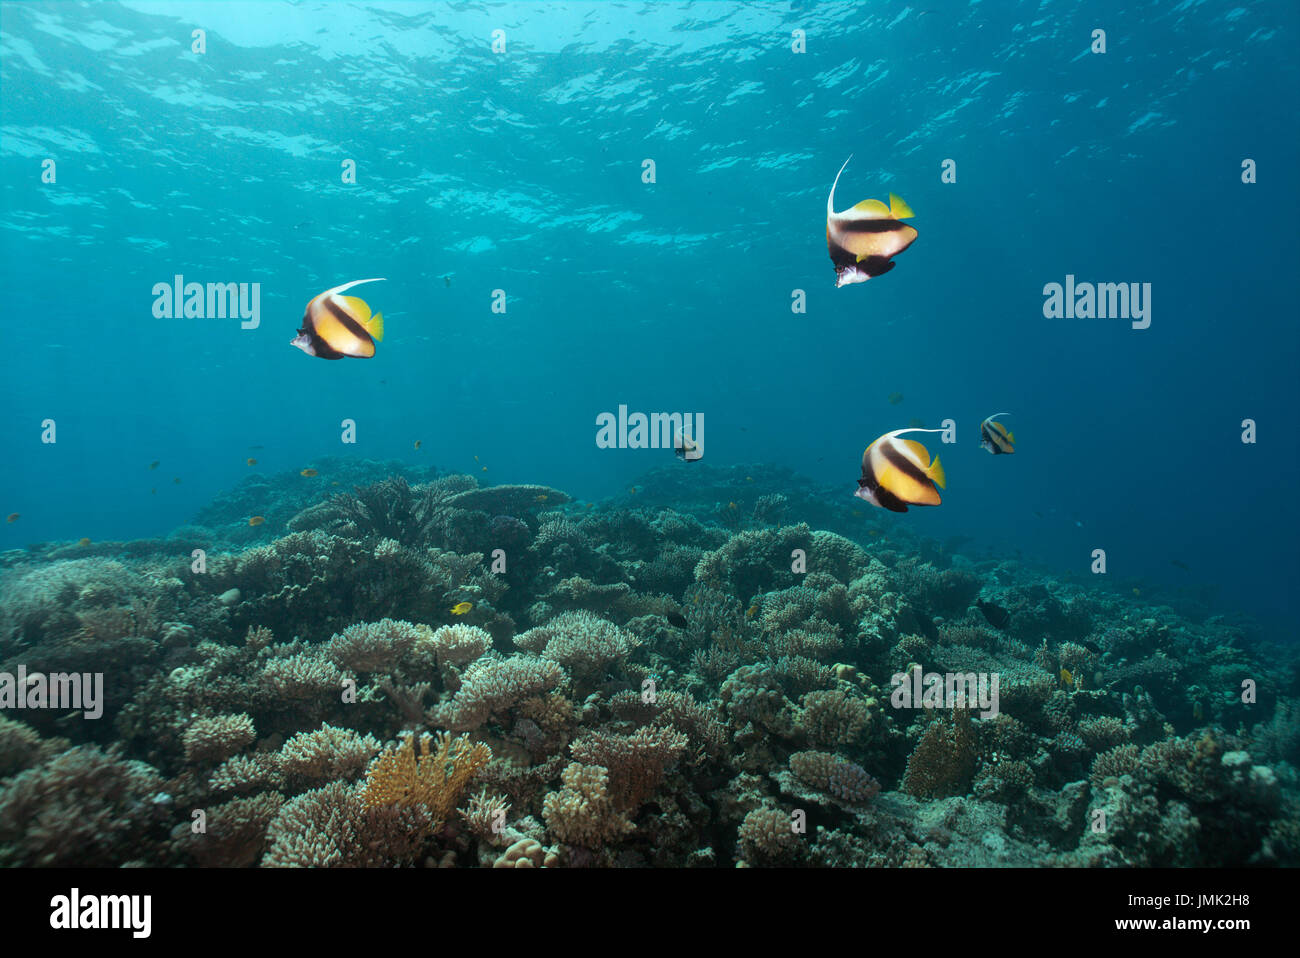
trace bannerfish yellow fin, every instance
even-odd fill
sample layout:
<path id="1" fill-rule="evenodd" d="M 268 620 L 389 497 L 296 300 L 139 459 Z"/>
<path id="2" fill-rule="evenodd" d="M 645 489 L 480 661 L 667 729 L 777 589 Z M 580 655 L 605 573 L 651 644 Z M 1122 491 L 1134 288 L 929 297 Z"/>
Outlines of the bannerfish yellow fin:
<path id="1" fill-rule="evenodd" d="M 923 468 L 927 467 L 930 462 L 930 455 L 925 446 L 918 441 L 903 439 L 901 442 L 912 450 L 917 456 Z"/>
<path id="2" fill-rule="evenodd" d="M 382 313 L 376 313 L 362 324 L 363 328 L 371 335 L 374 340 L 379 341 L 383 341 L 384 327 Z"/>
<path id="3" fill-rule="evenodd" d="M 873 199 L 868 199 L 860 202 L 852 207 L 852 211 L 862 215 L 860 218 L 889 218 L 891 214 L 890 208 L 880 201 Z"/>
<path id="4" fill-rule="evenodd" d="M 339 298 L 346 302 L 354 314 L 357 320 L 364 325 L 365 321 L 369 319 L 371 314 L 370 308 L 366 302 L 360 298 L 352 296 L 343 296 Z"/>
<path id="5" fill-rule="evenodd" d="M 907 203 L 901 198 L 891 192 L 889 195 L 890 202 L 889 211 L 889 215 L 896 219 L 912 218 L 915 214 Z"/>
<path id="6" fill-rule="evenodd" d="M 946 475 L 944 470 L 940 463 L 939 459 L 937 455 L 927 470 L 926 475 L 941 488 L 946 489 Z"/>

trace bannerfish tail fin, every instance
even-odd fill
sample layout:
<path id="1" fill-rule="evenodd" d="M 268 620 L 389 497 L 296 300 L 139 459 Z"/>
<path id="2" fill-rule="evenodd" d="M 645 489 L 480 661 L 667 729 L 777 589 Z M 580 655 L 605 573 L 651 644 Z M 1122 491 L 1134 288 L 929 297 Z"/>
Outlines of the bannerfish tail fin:
<path id="1" fill-rule="evenodd" d="M 946 489 L 946 474 L 937 455 L 925 473 L 927 477 L 937 484 L 941 488 Z"/>
<path id="2" fill-rule="evenodd" d="M 386 281 L 386 278 L 371 278 L 353 281 L 341 285 L 333 288 L 327 291 L 327 295 L 332 294 L 338 294 L 356 286 L 373 282 L 382 281 Z"/>
<path id="3" fill-rule="evenodd" d="M 853 155 L 851 153 L 849 157 L 850 158 L 846 159 L 836 176 L 828 196 L 827 209 L 827 213 L 828 217 L 834 215 L 834 195 L 838 180 L 843 171 L 847 166 Z"/>
<path id="4" fill-rule="evenodd" d="M 889 195 L 889 215 L 896 220 L 911 218 L 915 215 L 911 208 L 902 198 L 891 192 Z"/>
<path id="5" fill-rule="evenodd" d="M 1008 430 L 1007 435 L 1008 441 L 1014 444 L 1015 440 L 1014 433 Z"/>
<path id="6" fill-rule="evenodd" d="M 362 324 L 363 328 L 377 341 L 382 341 L 384 333 L 384 325 L 382 313 L 376 313 Z"/>

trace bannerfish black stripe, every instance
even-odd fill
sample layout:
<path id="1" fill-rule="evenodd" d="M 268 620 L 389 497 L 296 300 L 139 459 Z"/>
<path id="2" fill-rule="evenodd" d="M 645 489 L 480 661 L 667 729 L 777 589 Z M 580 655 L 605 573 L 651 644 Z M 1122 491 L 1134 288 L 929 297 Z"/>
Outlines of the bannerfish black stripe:
<path id="1" fill-rule="evenodd" d="M 881 453 L 888 463 L 901 471 L 914 481 L 920 484 L 927 484 L 931 481 L 919 467 L 900 450 L 891 443 L 884 443 L 881 448 Z"/>
<path id="2" fill-rule="evenodd" d="M 358 323 L 354 317 L 328 296 L 324 302 L 325 308 L 351 333 L 358 339 L 364 342 L 372 339 L 369 333 Z"/>

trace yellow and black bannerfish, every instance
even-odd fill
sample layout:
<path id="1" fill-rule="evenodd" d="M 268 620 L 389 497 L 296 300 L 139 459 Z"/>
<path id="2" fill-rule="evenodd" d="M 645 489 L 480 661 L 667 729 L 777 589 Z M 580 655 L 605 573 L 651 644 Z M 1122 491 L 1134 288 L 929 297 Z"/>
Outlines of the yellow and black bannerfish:
<path id="1" fill-rule="evenodd" d="M 1000 423 L 995 421 L 998 416 L 1009 415 L 1008 413 L 999 413 L 985 419 L 980 425 L 981 441 L 981 447 L 994 455 L 1015 453 L 1014 434 L 1008 430 Z"/>
<path id="2" fill-rule="evenodd" d="M 369 358 L 375 355 L 375 343 L 383 339 L 383 319 L 380 313 L 371 314 L 369 304 L 357 297 L 339 295 L 354 286 L 384 280 L 384 278 L 372 278 L 346 283 L 322 292 L 307 304 L 299 334 L 290 344 L 317 358 L 336 360 L 346 357 Z"/>
<path id="3" fill-rule="evenodd" d="M 837 175 L 828 196 L 826 230 L 828 250 L 837 274 L 836 288 L 861 283 L 890 271 L 895 265 L 892 258 L 907 249 L 918 236 L 916 229 L 899 221 L 915 216 L 907 203 L 893 193 L 889 193 L 889 205 L 874 199 L 865 200 L 838 214 L 834 209 L 834 193 L 839 178 L 853 156 L 849 156 Z"/>
<path id="4" fill-rule="evenodd" d="M 937 506 L 942 503 L 938 488 L 946 488 L 946 476 L 937 456 L 931 461 L 929 451 L 918 441 L 899 438 L 902 434 L 912 432 L 943 432 L 938 429 L 905 428 L 890 432 L 880 437 L 867 447 L 862 456 L 862 474 L 854 495 L 874 505 L 896 512 L 907 512 L 909 505 Z"/>

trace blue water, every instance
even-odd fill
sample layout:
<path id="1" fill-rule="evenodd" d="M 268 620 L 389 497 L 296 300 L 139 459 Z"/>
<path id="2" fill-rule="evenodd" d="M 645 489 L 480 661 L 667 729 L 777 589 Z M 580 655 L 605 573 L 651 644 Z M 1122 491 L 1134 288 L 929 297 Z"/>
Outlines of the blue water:
<path id="1" fill-rule="evenodd" d="M 7 320 L 0 416 L 0 514 L 22 514 L 0 529 L 0 550 L 42 540 L 162 536 L 253 471 L 297 470 L 321 455 L 407 459 L 496 481 L 549 483 L 584 499 L 618 494 L 671 452 L 597 449 L 595 416 L 618 409 L 703 413 L 708 463 L 778 463 L 852 493 L 864 445 L 913 419 L 958 424 L 956 446 L 926 440 L 948 468 L 944 505 L 891 518 L 937 538 L 969 534 L 980 549 L 1038 559 L 1055 572 L 1088 575 L 1094 548 L 1123 583 L 1218 588 L 1217 609 L 1252 616 L 1285 636 L 1297 572 L 1296 330 L 1298 6 L 1263 2 L 624 4 L 0 3 L 0 258 Z M 838 290 L 824 241 L 825 193 L 849 153 L 836 205 L 897 192 L 913 207 L 919 238 L 886 277 Z M 376 358 L 325 363 L 289 347 L 307 301 L 325 287 L 376 275 L 388 280 L 356 291 L 388 320 Z M 1043 286 L 1078 281 L 1151 283 L 1151 327 L 1136 331 L 1124 320 L 1043 318 Z M 185 281 L 260 283 L 260 321 L 154 318 L 153 284 Z M 978 421 L 1003 410 L 1018 439 L 1017 455 L 992 458 L 978 448 Z M 340 443 L 341 420 L 356 420 L 356 445 Z M 1244 418 L 1258 422 L 1257 444 L 1239 441 Z M 1258 183 L 1240 182 L 1244 159 L 1257 162 Z M 1088 51 L 1095 28 L 1106 30 L 1106 53 Z M 791 312 L 792 290 L 806 290 L 807 313 Z M 44 419 L 56 421 L 57 443 L 40 442 Z M 806 30 L 806 53 L 791 52 L 792 30 Z M 206 53 L 191 52 L 193 29 L 206 30 Z M 956 161 L 956 183 L 940 181 L 944 160 Z M 55 161 L 56 183 L 42 183 L 43 160 Z M 655 161 L 656 183 L 642 182 L 643 160 Z M 340 181 L 350 158 L 357 183 Z"/>

